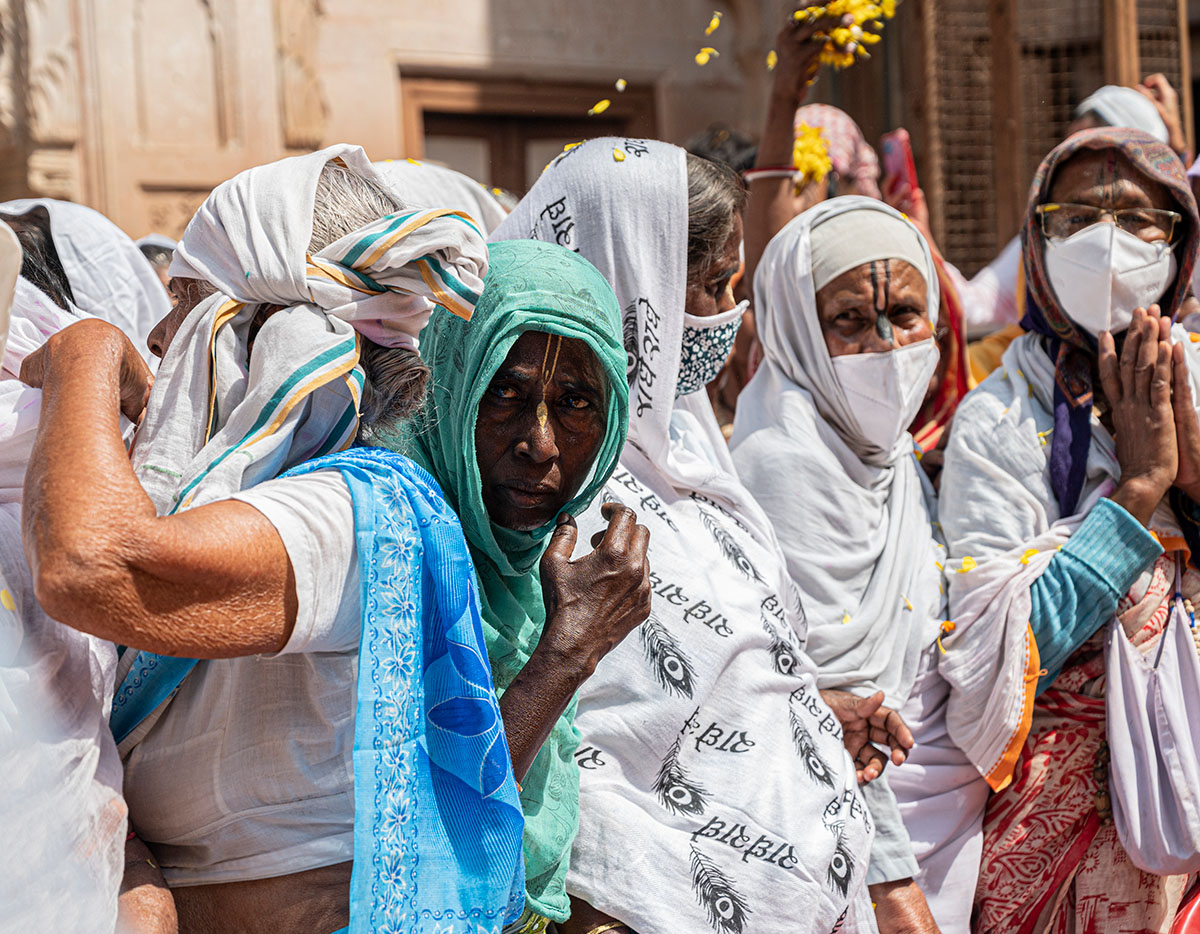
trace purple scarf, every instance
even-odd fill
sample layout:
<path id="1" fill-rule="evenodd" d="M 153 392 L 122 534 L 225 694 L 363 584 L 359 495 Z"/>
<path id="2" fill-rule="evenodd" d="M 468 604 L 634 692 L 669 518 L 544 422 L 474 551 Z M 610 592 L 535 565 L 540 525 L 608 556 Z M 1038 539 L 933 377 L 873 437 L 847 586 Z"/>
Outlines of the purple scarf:
<path id="1" fill-rule="evenodd" d="M 1141 131 L 1106 127 L 1076 133 L 1051 151 L 1039 167 L 1033 181 L 1026 221 L 1021 235 L 1026 287 L 1025 314 L 1021 322 L 1023 329 L 1047 336 L 1046 351 L 1055 362 L 1054 421 L 1050 459 L 1050 480 L 1063 517 L 1074 513 L 1084 482 L 1091 437 L 1090 421 L 1093 404 L 1092 370 L 1097 351 L 1096 339 L 1073 323 L 1062 310 L 1045 273 L 1042 236 L 1036 206 L 1048 200 L 1055 172 L 1063 163 L 1083 150 L 1116 150 L 1146 177 L 1168 189 L 1184 218 L 1177 231 L 1175 248 L 1178 270 L 1175 282 L 1159 303 L 1164 313 L 1175 318 L 1187 294 L 1200 241 L 1200 216 L 1183 165 L 1173 150 Z"/>

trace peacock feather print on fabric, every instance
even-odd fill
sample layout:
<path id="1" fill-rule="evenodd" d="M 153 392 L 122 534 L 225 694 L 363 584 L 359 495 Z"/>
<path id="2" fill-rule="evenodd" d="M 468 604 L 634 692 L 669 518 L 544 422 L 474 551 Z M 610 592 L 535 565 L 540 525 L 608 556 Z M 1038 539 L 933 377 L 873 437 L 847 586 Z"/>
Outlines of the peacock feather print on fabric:
<path id="1" fill-rule="evenodd" d="M 772 624 L 768 616 L 764 612 L 761 616 L 762 625 L 770 640 L 770 651 L 774 668 L 779 674 L 799 676 L 800 661 L 796 650 L 781 635 L 777 627 Z"/>
<path id="2" fill-rule="evenodd" d="M 690 862 L 693 888 L 699 903 L 706 912 L 711 927 L 720 934 L 742 934 L 751 911 L 745 898 L 738 892 L 731 879 L 693 844 L 691 848 L 691 858 Z"/>
<path id="3" fill-rule="evenodd" d="M 664 690 L 678 696 L 692 697 L 695 677 L 692 664 L 671 632 L 652 613 L 639 630 L 645 656 L 657 681 Z"/>
<path id="4" fill-rule="evenodd" d="M 789 706 L 789 717 L 793 741 L 797 752 L 801 758 L 802 763 L 811 778 L 831 788 L 835 787 L 831 769 L 819 753 L 817 745 L 812 735 L 802 722 L 795 705 L 795 693 L 793 693 L 792 702 Z"/>
<path id="5" fill-rule="evenodd" d="M 704 813 L 708 793 L 702 786 L 689 780 L 678 760 L 682 738 L 678 737 L 662 763 L 654 784 L 654 790 L 661 804 L 668 810 L 677 815 L 699 816 Z"/>
<path id="6" fill-rule="evenodd" d="M 763 579 L 744 551 L 708 510 L 702 508 L 698 508 L 702 522 L 710 533 L 725 557 L 746 579 L 764 583 Z"/>
<path id="7" fill-rule="evenodd" d="M 827 878 L 831 889 L 836 890 L 843 898 L 847 895 L 853 871 L 853 855 L 845 841 L 844 822 L 838 822 L 832 825 L 825 825 L 835 836 L 836 840 L 835 849 L 827 869 Z"/>

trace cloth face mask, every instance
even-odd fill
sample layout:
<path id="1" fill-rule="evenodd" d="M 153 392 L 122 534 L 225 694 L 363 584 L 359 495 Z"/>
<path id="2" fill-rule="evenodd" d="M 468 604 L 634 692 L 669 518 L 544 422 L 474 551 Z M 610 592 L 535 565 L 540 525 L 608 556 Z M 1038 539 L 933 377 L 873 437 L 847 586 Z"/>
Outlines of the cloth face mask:
<path id="1" fill-rule="evenodd" d="M 835 373 L 858 426 L 860 438 L 886 452 L 892 449 L 911 423 L 922 405 L 940 355 L 936 341 L 930 338 L 889 351 L 844 355 L 831 358 Z"/>
<path id="2" fill-rule="evenodd" d="M 1063 311 L 1078 327 L 1097 337 L 1102 331 L 1121 332 L 1130 325 L 1134 308 L 1146 308 L 1160 300 L 1174 279 L 1177 269 L 1175 256 L 1166 241 L 1148 243 L 1110 223 L 1097 223 L 1064 239 L 1048 239 L 1045 244 L 1045 265 L 1048 278 Z"/>
<path id="3" fill-rule="evenodd" d="M 680 364 L 675 397 L 677 399 L 701 389 L 715 379 L 728 359 L 744 314 L 750 303 L 744 300 L 729 311 L 706 317 L 695 316 L 685 313 Z"/>

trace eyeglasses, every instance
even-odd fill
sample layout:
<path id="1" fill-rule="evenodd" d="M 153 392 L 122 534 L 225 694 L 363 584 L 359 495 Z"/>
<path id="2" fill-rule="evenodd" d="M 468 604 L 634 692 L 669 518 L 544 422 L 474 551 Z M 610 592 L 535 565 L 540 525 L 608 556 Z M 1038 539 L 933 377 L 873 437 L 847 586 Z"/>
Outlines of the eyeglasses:
<path id="1" fill-rule="evenodd" d="M 1035 210 L 1039 217 L 1043 236 L 1064 239 L 1079 231 L 1098 223 L 1110 216 L 1119 228 L 1146 241 L 1172 240 L 1176 225 L 1182 219 L 1182 215 L 1173 211 L 1149 208 L 1111 209 L 1072 203 L 1047 203 L 1036 206 Z"/>

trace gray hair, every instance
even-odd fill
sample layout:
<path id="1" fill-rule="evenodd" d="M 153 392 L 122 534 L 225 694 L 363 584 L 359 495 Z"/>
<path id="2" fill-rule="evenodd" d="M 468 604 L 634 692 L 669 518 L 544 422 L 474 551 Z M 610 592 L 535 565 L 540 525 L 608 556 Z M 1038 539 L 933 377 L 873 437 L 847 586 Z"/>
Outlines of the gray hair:
<path id="1" fill-rule="evenodd" d="M 689 282 L 701 276 L 721 253 L 733 229 L 735 216 L 743 211 L 746 201 L 746 191 L 736 171 L 727 165 L 686 153 L 686 168 L 688 187 L 688 222 L 687 269 Z"/>
<path id="2" fill-rule="evenodd" d="M 430 371 L 415 351 L 381 346 L 363 337 L 361 347 L 360 362 L 366 377 L 361 405 L 359 440 L 365 443 L 374 443 L 398 422 L 413 415 L 424 401 Z M 313 254 L 344 236 L 385 216 L 404 209 L 404 205 L 376 180 L 357 174 L 338 161 L 331 161 L 325 165 L 318 179 L 314 204 L 312 233 L 308 249 Z"/>

